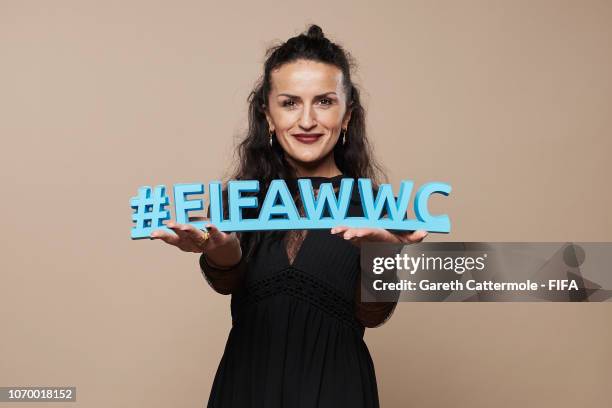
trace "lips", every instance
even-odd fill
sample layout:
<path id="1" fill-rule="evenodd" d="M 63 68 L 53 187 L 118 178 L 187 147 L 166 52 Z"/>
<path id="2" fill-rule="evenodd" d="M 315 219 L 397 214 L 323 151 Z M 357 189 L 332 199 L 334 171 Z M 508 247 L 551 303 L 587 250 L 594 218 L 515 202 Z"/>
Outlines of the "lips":
<path id="1" fill-rule="evenodd" d="M 315 143 L 323 134 L 319 133 L 311 134 L 301 133 L 299 134 L 293 134 L 293 135 L 296 139 L 302 143 L 311 144 L 311 143 Z"/>

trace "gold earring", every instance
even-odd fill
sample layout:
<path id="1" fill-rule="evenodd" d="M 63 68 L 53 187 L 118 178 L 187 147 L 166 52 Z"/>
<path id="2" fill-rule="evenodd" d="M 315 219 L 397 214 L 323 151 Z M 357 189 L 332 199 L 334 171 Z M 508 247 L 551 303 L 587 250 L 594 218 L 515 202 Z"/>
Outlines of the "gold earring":
<path id="1" fill-rule="evenodd" d="M 270 137 L 269 138 L 269 144 L 271 148 L 273 145 L 273 135 L 274 131 L 270 129 L 269 132 Z"/>
<path id="2" fill-rule="evenodd" d="M 345 143 L 345 139 L 346 129 L 343 129 L 342 138 L 342 144 L 344 147 Z"/>

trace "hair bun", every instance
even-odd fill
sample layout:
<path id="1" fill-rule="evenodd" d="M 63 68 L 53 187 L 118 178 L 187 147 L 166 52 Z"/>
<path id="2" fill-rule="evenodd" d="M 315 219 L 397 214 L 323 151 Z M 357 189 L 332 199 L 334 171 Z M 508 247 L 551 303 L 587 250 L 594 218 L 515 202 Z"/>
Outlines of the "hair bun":
<path id="1" fill-rule="evenodd" d="M 325 37 L 322 30 L 320 26 L 314 24 L 309 27 L 309 28 L 306 35 L 307 37 L 315 39 L 324 39 Z"/>

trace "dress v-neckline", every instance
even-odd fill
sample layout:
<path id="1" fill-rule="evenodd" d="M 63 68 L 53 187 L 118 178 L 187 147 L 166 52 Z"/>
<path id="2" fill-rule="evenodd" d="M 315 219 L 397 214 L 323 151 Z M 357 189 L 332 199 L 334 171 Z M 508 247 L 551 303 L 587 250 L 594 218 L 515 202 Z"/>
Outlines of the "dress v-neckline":
<path id="1" fill-rule="evenodd" d="M 301 241 L 292 261 L 289 256 L 286 239 L 281 239 L 281 246 L 285 262 L 288 267 L 295 267 L 298 263 L 308 239 L 311 238 L 312 230 L 306 230 L 305 236 Z M 334 188 L 339 186 L 342 178 L 348 177 L 342 174 L 330 177 L 315 176 L 307 177 L 298 177 L 298 179 L 303 178 L 311 180 L 314 189 L 319 189 L 322 183 L 331 183 Z M 298 183 L 294 179 L 292 183 L 295 189 Z"/>
<path id="2" fill-rule="evenodd" d="M 305 245 L 310 236 L 312 231 L 308 230 L 307 229 L 304 237 L 299 244 L 299 246 L 293 258 L 293 262 L 290 258 L 287 248 L 287 243 L 285 239 L 281 240 L 282 251 L 285 259 L 285 263 L 290 267 L 295 267 L 299 260 L 300 260 L 300 256 L 303 251 Z"/>

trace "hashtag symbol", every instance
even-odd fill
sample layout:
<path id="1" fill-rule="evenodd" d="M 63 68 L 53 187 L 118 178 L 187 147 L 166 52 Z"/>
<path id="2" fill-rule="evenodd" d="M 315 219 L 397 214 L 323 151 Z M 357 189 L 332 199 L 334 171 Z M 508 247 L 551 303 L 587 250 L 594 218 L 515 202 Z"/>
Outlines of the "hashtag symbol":
<path id="1" fill-rule="evenodd" d="M 166 188 L 162 185 L 157 185 L 153 192 L 150 186 L 139 187 L 138 192 L 138 196 L 131 198 L 130 202 L 131 208 L 135 210 L 132 216 L 132 220 L 136 223 L 131 232 L 132 239 L 147 238 L 153 230 L 165 228 L 162 222 L 170 219 L 170 212 L 164 208 L 169 204 L 169 199 L 166 193 Z"/>

